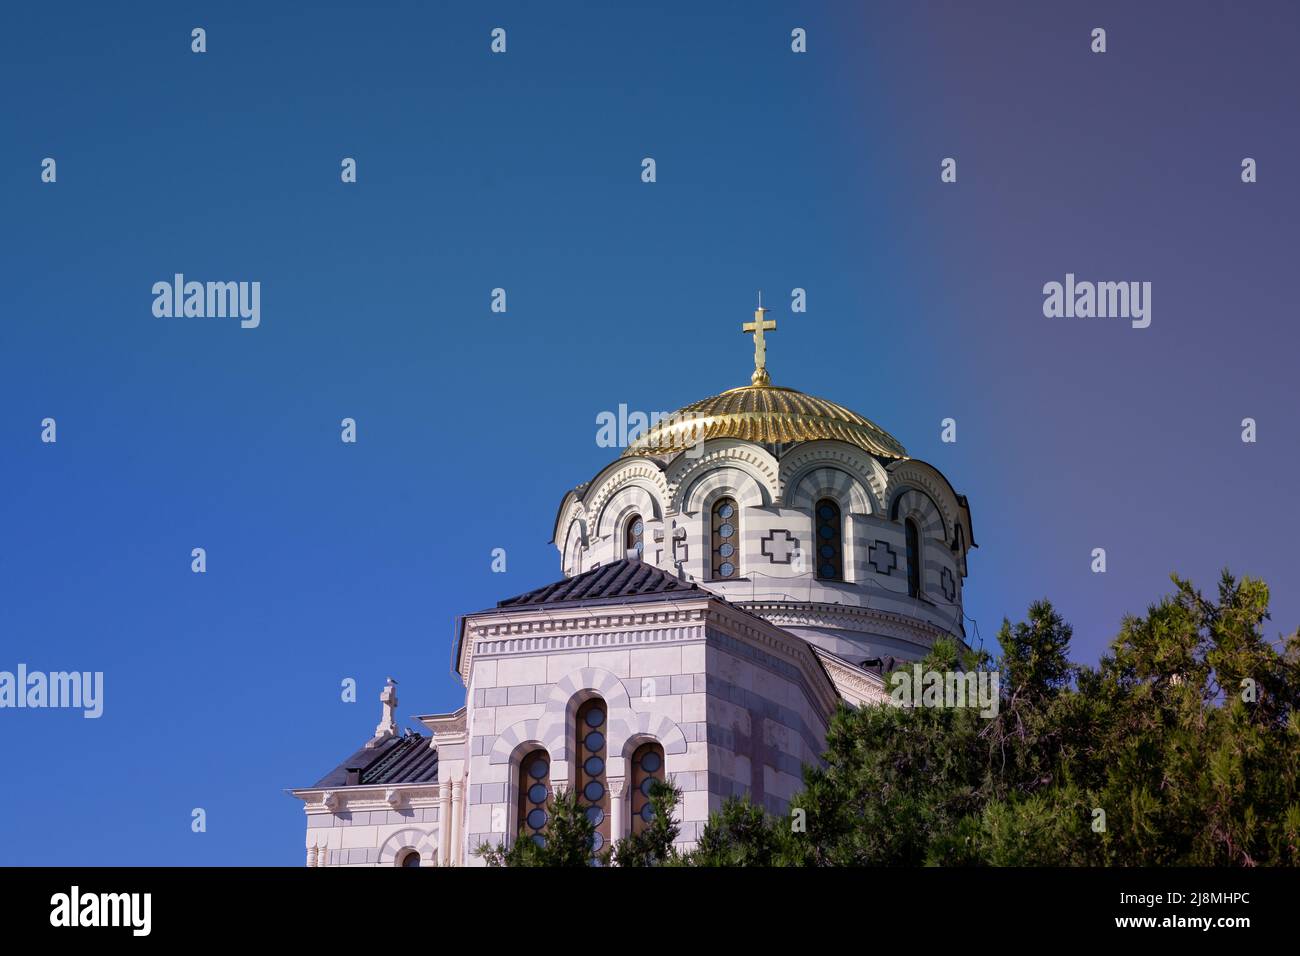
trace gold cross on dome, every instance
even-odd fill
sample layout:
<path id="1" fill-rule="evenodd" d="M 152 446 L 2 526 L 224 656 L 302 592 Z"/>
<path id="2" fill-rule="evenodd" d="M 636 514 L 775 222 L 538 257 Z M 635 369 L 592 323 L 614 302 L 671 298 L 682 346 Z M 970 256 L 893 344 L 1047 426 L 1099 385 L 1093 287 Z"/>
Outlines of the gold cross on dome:
<path id="1" fill-rule="evenodd" d="M 776 321 L 765 319 L 768 310 L 762 307 L 761 290 L 759 296 L 759 304 L 754 314 L 754 321 L 742 323 L 742 333 L 754 335 L 754 351 L 755 370 L 751 379 L 752 385 L 759 386 L 770 385 L 770 378 L 766 369 L 765 359 L 766 355 L 765 331 L 775 331 L 777 327 Z"/>

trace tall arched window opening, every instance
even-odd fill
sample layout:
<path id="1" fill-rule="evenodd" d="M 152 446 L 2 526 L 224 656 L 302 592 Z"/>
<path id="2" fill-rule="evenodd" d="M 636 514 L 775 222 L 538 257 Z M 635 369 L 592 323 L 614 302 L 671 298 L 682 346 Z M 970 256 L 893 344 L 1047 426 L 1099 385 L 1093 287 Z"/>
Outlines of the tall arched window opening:
<path id="1" fill-rule="evenodd" d="M 521 760 L 519 768 L 519 794 L 517 828 L 517 839 L 532 839 L 540 846 L 545 845 L 544 829 L 549 820 L 550 776 L 550 760 L 548 752 L 539 748 L 528 754 Z"/>
<path id="2" fill-rule="evenodd" d="M 823 580 L 843 580 L 843 557 L 841 512 L 837 503 L 830 499 L 822 499 L 815 505 L 814 516 L 817 578 Z"/>
<path id="3" fill-rule="evenodd" d="M 593 854 L 602 850 L 610 839 L 609 800 L 606 772 L 606 748 L 607 712 L 604 700 L 597 698 L 584 702 L 578 709 L 575 722 L 576 787 L 581 802 L 596 831 L 593 838 L 592 849 Z"/>
<path id="4" fill-rule="evenodd" d="M 739 578 L 739 552 L 740 540 L 738 522 L 738 510 L 734 499 L 723 497 L 713 504 L 711 519 L 711 580 L 726 580 Z"/>
<path id="5" fill-rule="evenodd" d="M 633 514 L 628 519 L 625 525 L 624 544 L 624 558 L 628 552 L 635 551 L 638 557 L 642 557 L 644 550 L 644 523 L 640 514 Z"/>
<path id="6" fill-rule="evenodd" d="M 663 749 L 658 743 L 648 742 L 638 747 L 633 756 L 630 769 L 631 785 L 630 807 L 631 811 L 631 827 L 633 835 L 642 832 L 653 819 L 653 808 L 649 793 L 655 781 L 665 780 L 665 763 Z"/>
<path id="7" fill-rule="evenodd" d="M 909 518 L 905 521 L 906 533 L 906 561 L 909 596 L 914 598 L 921 597 L 921 549 L 919 532 L 916 523 L 913 519 Z"/>

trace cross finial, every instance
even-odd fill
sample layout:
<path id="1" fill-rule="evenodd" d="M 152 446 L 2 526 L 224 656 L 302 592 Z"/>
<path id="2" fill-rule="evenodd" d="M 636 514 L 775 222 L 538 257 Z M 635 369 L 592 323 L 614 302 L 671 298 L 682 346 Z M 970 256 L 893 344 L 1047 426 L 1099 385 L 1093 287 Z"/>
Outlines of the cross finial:
<path id="1" fill-rule="evenodd" d="M 366 747 L 374 747 L 381 741 L 389 737 L 396 737 L 398 728 L 395 719 L 395 712 L 398 702 L 396 691 L 397 682 L 389 676 L 380 696 L 382 707 L 382 718 L 380 723 L 376 728 L 375 736 Z"/>
<path id="2" fill-rule="evenodd" d="M 767 309 L 762 306 L 761 290 L 760 289 L 758 307 L 754 314 L 754 322 L 742 323 L 742 333 L 754 335 L 754 352 L 755 370 L 751 379 L 752 384 L 756 386 L 765 386 L 770 385 L 770 378 L 766 369 L 766 346 L 764 334 L 767 331 L 775 331 L 777 327 L 776 320 L 766 320 Z"/>

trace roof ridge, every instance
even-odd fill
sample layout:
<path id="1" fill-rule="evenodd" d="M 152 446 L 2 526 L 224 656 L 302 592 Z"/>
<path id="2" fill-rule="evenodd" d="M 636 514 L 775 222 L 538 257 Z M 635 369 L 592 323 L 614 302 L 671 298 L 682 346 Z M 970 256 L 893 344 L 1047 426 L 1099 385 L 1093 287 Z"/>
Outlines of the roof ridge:
<path id="1" fill-rule="evenodd" d="M 675 575 L 639 558 L 625 558 L 590 569 L 572 577 L 537 588 L 497 602 L 498 609 L 649 596 L 671 592 L 706 591 L 695 583 L 680 581 Z"/>

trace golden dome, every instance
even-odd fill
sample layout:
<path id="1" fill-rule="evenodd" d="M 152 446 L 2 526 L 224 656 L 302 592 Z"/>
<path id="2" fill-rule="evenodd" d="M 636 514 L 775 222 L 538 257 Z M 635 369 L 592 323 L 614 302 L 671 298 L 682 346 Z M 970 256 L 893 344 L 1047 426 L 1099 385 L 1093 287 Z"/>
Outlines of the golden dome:
<path id="1" fill-rule="evenodd" d="M 631 443 L 624 456 L 651 456 L 675 454 L 704 440 L 719 438 L 733 438 L 764 444 L 799 442 L 823 439 L 851 443 L 874 455 L 890 458 L 906 458 L 908 453 L 898 441 L 874 423 L 838 404 L 791 389 L 768 385 L 751 385 L 733 389 L 687 406 L 658 421 Z"/>

